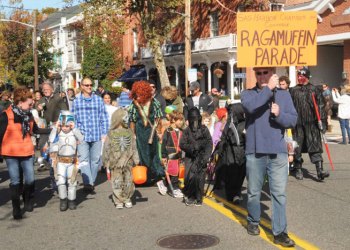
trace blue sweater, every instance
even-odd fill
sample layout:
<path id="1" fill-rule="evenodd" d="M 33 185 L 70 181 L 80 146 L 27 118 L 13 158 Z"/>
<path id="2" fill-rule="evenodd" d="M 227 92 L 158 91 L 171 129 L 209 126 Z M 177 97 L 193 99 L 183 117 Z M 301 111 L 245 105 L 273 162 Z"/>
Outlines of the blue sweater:
<path id="1" fill-rule="evenodd" d="M 273 93 L 267 86 L 259 90 L 256 86 L 252 89 L 243 91 L 241 95 L 241 99 L 246 115 L 246 154 L 256 153 L 267 154 L 287 153 L 286 143 L 284 137 L 284 130 L 287 128 L 291 128 L 295 126 L 297 121 L 297 113 L 295 109 L 289 92 L 285 90 L 277 89 L 275 93 L 275 103 L 279 105 L 280 111 L 278 116 L 274 119 L 270 119 L 271 102 L 272 102 Z"/>

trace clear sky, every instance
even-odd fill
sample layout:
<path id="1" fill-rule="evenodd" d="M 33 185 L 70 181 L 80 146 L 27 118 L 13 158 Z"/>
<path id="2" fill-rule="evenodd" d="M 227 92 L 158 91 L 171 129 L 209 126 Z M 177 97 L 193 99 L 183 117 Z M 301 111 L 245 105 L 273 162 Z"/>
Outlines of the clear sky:
<path id="1" fill-rule="evenodd" d="M 62 1 L 64 0 L 22 0 L 23 5 L 25 9 L 36 9 L 41 10 L 42 8 L 49 7 L 57 8 L 61 8 L 66 4 Z"/>

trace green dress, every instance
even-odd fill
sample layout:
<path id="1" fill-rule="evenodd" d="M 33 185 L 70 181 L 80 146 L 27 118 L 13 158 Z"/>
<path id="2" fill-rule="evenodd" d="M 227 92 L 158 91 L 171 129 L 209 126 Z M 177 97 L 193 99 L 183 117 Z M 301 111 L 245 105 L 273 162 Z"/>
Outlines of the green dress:
<path id="1" fill-rule="evenodd" d="M 129 121 L 135 123 L 136 142 L 141 164 L 147 166 L 147 183 L 149 184 L 159 180 L 165 176 L 165 172 L 160 160 L 158 152 L 158 146 L 159 142 L 156 132 L 154 135 L 152 144 L 149 144 L 148 141 L 152 130 L 152 126 L 156 118 L 161 118 L 162 116 L 161 105 L 157 100 L 153 98 L 150 103 L 149 107 L 144 107 L 140 105 L 133 101 L 129 108 Z M 149 120 L 150 121 L 152 125 L 149 124 Z"/>

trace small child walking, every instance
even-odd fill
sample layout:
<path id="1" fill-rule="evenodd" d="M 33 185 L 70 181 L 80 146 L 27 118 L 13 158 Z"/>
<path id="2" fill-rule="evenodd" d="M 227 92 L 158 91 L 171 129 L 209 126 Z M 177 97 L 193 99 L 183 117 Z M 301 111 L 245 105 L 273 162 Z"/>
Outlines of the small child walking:
<path id="1" fill-rule="evenodd" d="M 128 126 L 128 112 L 123 109 L 118 109 L 112 114 L 110 130 L 105 141 L 102 157 L 103 165 L 106 168 L 110 169 L 111 175 L 111 180 L 113 192 L 113 201 L 117 209 L 121 209 L 125 206 L 127 208 L 131 208 L 132 206 L 131 198 L 135 191 L 135 186 L 133 182 L 132 171 L 132 167 L 139 163 L 139 156 L 136 147 L 136 141 L 133 132 Z"/>
<path id="2" fill-rule="evenodd" d="M 182 198 L 183 194 L 179 187 L 179 169 L 182 152 L 179 145 L 180 140 L 182 136 L 181 128 L 183 127 L 184 122 L 184 118 L 182 114 L 178 111 L 174 111 L 169 114 L 170 125 L 165 131 L 162 138 L 162 146 L 161 150 L 163 167 L 164 165 L 166 168 L 166 174 L 170 178 L 167 177 L 166 183 L 168 187 L 167 190 L 173 191 L 173 198 Z M 166 194 L 166 190 L 165 190 L 159 189 L 162 190 L 161 194 L 164 195 Z"/>
<path id="3" fill-rule="evenodd" d="M 54 126 L 49 136 L 50 154 L 57 153 L 54 164 L 54 175 L 57 182 L 56 182 L 58 189 L 58 193 L 60 200 L 60 211 L 66 211 L 68 208 L 72 210 L 76 209 L 76 195 L 77 185 L 76 176 L 79 170 L 76 164 L 77 143 L 83 141 L 84 138 L 79 129 L 75 127 L 74 114 L 68 111 L 61 111 L 61 113 L 55 127 Z M 68 191 L 67 188 L 67 183 L 68 185 Z"/>
<path id="4" fill-rule="evenodd" d="M 185 205 L 192 205 L 201 206 L 202 204 L 207 164 L 211 155 L 213 145 L 211 136 L 208 128 L 204 125 L 202 125 L 202 116 L 197 108 L 193 108 L 189 110 L 188 117 L 189 126 L 183 131 L 183 135 L 180 140 L 180 147 L 185 153 L 185 179 L 183 192 L 185 196 Z"/>

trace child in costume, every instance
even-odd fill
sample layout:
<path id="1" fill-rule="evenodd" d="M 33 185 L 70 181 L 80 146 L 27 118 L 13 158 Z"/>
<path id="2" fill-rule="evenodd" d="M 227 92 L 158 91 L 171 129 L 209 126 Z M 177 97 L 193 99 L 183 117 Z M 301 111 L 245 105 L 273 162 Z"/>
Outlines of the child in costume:
<path id="1" fill-rule="evenodd" d="M 186 205 L 193 205 L 202 206 L 202 198 L 204 190 L 205 178 L 207 164 L 211 155 L 213 145 L 211 136 L 208 128 L 204 125 L 202 125 L 202 116 L 197 108 L 191 108 L 188 113 L 188 119 L 189 125 L 183 132 L 183 134 L 180 140 L 180 147 L 185 153 L 185 179 L 183 192 L 185 196 L 185 201 Z"/>
<path id="2" fill-rule="evenodd" d="M 112 114 L 110 129 L 104 144 L 104 148 L 102 156 L 103 166 L 110 169 L 113 194 L 113 201 L 117 209 L 121 209 L 125 206 L 127 208 L 131 208 L 132 206 L 131 198 L 135 190 L 135 186 L 133 182 L 132 171 L 132 167 L 139 163 L 139 157 L 133 132 L 128 126 L 128 112 L 122 109 L 119 109 Z"/>
<path id="3" fill-rule="evenodd" d="M 52 164 L 55 172 L 55 176 L 57 180 L 58 193 L 60 200 L 60 211 L 66 211 L 68 208 L 72 210 L 76 209 L 76 193 L 77 185 L 76 176 L 78 172 L 78 168 L 76 164 L 77 143 L 83 141 L 84 138 L 79 129 L 75 127 L 74 115 L 69 111 L 61 111 L 58 122 L 51 132 L 49 138 L 50 150 L 50 154 L 57 152 L 57 157 Z M 68 193 L 67 190 L 67 183 L 68 185 Z"/>
<path id="4" fill-rule="evenodd" d="M 170 126 L 166 130 L 163 135 L 161 152 L 162 156 L 162 162 L 166 169 L 166 175 L 168 175 L 170 183 L 167 183 L 168 187 L 173 186 L 173 194 L 172 194 L 174 198 L 182 198 L 183 194 L 179 187 L 179 167 L 182 154 L 179 144 L 182 133 L 181 128 L 183 127 L 184 119 L 183 115 L 180 112 L 174 111 L 169 114 Z M 165 195 L 166 192 L 160 194 Z"/>

